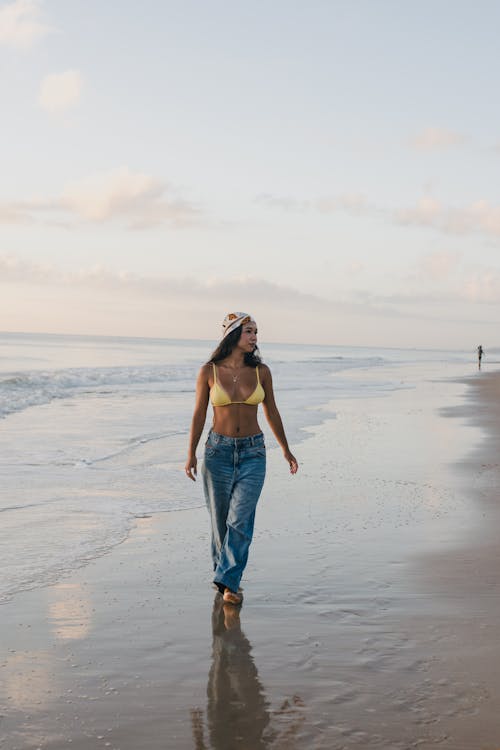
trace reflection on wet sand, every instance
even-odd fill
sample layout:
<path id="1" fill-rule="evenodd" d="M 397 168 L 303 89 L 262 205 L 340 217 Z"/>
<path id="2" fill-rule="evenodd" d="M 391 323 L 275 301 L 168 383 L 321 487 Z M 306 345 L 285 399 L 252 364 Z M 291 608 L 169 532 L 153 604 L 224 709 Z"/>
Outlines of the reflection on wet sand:
<path id="1" fill-rule="evenodd" d="M 191 718 L 195 750 L 232 750 L 236 747 L 248 750 L 275 750 L 294 747 L 294 741 L 305 719 L 302 709 L 304 704 L 298 696 L 284 702 L 278 711 L 272 710 L 265 696 L 251 652 L 251 645 L 241 629 L 239 608 L 224 603 L 221 595 L 216 595 L 212 616 L 213 643 L 212 648 L 212 664 L 208 675 L 206 716 L 208 741 L 205 736 L 204 718 L 202 709 L 191 709 Z"/>
<path id="2" fill-rule="evenodd" d="M 51 701 L 51 693 L 55 688 L 55 678 L 51 668 L 51 654 L 43 649 L 38 651 L 26 651 L 10 654 L 2 665 L 3 669 L 2 689 L 0 693 L 0 700 L 5 701 L 9 708 L 36 713 L 46 710 Z"/>
<path id="3" fill-rule="evenodd" d="M 59 583 L 49 588 L 49 602 L 48 621 L 55 636 L 61 640 L 79 640 L 88 636 L 92 626 L 92 608 L 88 593 L 80 584 L 72 583 Z"/>

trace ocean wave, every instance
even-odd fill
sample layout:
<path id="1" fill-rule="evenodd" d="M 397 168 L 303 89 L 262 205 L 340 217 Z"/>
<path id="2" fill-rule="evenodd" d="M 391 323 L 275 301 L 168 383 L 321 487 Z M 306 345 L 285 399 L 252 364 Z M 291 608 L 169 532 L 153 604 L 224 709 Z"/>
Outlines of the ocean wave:
<path id="1" fill-rule="evenodd" d="M 0 374 L 0 418 L 4 418 L 10 414 L 24 410 L 30 407 L 46 404 L 56 399 L 72 398 L 76 395 L 99 393 L 111 393 L 124 387 L 135 387 L 157 385 L 168 391 L 188 391 L 188 383 L 194 382 L 195 371 L 193 366 L 183 366 L 84 368 L 73 368 L 61 370 L 41 370 Z"/>

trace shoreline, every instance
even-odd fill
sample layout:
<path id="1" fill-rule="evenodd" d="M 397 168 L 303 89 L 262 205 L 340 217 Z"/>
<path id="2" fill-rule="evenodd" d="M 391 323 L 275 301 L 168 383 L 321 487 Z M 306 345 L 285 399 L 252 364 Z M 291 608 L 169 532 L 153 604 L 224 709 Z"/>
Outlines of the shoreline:
<path id="1" fill-rule="evenodd" d="M 495 748 L 496 726 L 496 602 L 495 504 L 490 503 L 490 517 L 463 482 L 472 475 L 446 463 L 476 436 L 471 463 L 484 453 L 485 420 L 475 434 L 470 422 L 486 414 L 499 426 L 483 396 L 463 395 L 463 386 L 427 381 L 415 392 L 401 390 L 387 397 L 338 401 L 335 417 L 310 430 L 310 437 L 300 444 L 301 476 L 288 478 L 278 450 L 269 452 L 269 475 L 257 515 L 256 532 L 244 584 L 246 598 L 240 615 L 221 606 L 210 587 L 208 518 L 204 507 L 137 518 L 128 538 L 60 583 L 23 593 L 2 606 L 0 663 L 2 667 L 0 746 L 10 750 L 77 748 L 106 746 L 116 750 L 233 748 L 237 732 L 247 737 L 247 750 L 285 748 L 403 750 L 410 747 Z M 479 472 L 482 496 L 493 488 L 496 466 Z M 448 394 L 453 418 L 437 415 L 443 394 Z M 469 537 L 483 527 L 489 529 L 487 548 Z M 436 451 L 444 438 L 450 441 L 445 460 Z M 477 571 L 490 571 L 477 592 Z M 489 373 L 496 386 L 500 389 L 500 373 Z"/>

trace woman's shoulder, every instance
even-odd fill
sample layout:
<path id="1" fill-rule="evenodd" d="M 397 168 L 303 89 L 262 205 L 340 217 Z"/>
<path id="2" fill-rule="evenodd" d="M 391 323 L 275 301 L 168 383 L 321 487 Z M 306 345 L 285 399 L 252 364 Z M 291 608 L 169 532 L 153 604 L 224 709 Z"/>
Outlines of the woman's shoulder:
<path id="1" fill-rule="evenodd" d="M 212 374 L 213 370 L 213 364 L 210 362 L 209 362 L 202 364 L 202 365 L 199 371 L 199 377 L 204 377 L 208 378 L 209 375 Z"/>
<path id="2" fill-rule="evenodd" d="M 269 366 L 263 363 L 259 363 L 258 365 L 259 373 L 264 376 L 272 374 L 270 369 Z"/>

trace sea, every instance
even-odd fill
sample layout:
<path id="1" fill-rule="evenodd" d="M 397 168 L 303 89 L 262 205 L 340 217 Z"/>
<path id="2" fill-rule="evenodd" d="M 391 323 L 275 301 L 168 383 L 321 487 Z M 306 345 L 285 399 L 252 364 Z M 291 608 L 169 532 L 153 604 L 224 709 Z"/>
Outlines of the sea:
<path id="1" fill-rule="evenodd" d="M 54 583 L 126 539 L 135 519 L 160 512 L 181 511 L 203 505 L 201 482 L 189 482 L 183 471 L 194 400 L 194 384 L 200 365 L 207 361 L 217 342 L 209 341 L 16 333 L 0 333 L 0 603 L 5 603 L 19 592 Z M 400 380 L 401 366 L 425 363 L 456 363 L 456 371 L 470 372 L 472 352 L 433 351 L 269 343 L 260 343 L 260 354 L 272 371 L 276 398 L 291 446 L 300 454 L 300 445 L 322 421 L 335 418 L 335 405 L 340 399 L 386 396 L 398 388 L 412 388 L 411 379 Z M 270 451 L 277 445 L 261 414 L 261 423 Z M 206 432 L 212 419 L 207 414 Z"/>

